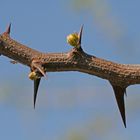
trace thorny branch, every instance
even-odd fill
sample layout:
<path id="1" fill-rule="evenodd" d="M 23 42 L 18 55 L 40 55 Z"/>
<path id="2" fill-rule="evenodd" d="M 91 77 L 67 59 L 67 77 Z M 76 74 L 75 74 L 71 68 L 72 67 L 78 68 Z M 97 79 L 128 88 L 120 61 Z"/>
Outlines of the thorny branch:
<path id="1" fill-rule="evenodd" d="M 124 95 L 126 92 L 126 88 L 131 85 L 136 84 L 140 84 L 140 65 L 132 65 L 120 64 L 109 61 L 102 59 L 96 57 L 85 53 L 81 47 L 82 27 L 79 33 L 80 34 L 71 34 L 70 39 L 73 39 L 67 42 L 71 45 L 74 46 L 73 49 L 68 52 L 62 53 L 44 53 L 37 51 L 19 43 L 11 38 L 10 37 L 10 29 L 11 25 L 10 24 L 7 30 L 7 31 L 0 35 L 0 54 L 10 58 L 15 61 L 19 63 L 21 63 L 27 66 L 31 69 L 31 73 L 29 74 L 29 78 L 33 80 L 34 80 L 34 108 L 35 106 L 36 98 L 39 85 L 40 81 L 43 76 L 47 76 L 45 74 L 46 72 L 71 71 L 77 71 L 97 76 L 104 79 L 108 80 L 112 86 L 115 94 L 116 99 L 121 115 L 124 125 L 126 128 L 125 110 L 124 99 Z M 75 46 L 75 42 L 77 43 Z"/>

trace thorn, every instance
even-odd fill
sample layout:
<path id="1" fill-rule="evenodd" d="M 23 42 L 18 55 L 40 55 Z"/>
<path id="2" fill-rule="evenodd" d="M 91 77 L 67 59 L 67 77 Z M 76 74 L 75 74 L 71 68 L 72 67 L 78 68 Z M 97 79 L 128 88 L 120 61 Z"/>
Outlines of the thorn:
<path id="1" fill-rule="evenodd" d="M 79 40 L 78 44 L 81 46 L 82 35 L 83 29 L 83 25 L 82 25 L 78 34 L 79 38 Z"/>
<path id="2" fill-rule="evenodd" d="M 35 108 L 36 101 L 37 97 L 37 94 L 40 82 L 41 78 L 34 80 L 34 94 L 33 98 L 34 102 L 34 110 Z"/>
<path id="3" fill-rule="evenodd" d="M 9 35 L 10 35 L 11 27 L 11 23 L 10 23 L 5 33 Z"/>
<path id="4" fill-rule="evenodd" d="M 47 76 L 44 71 L 41 67 L 36 68 L 40 71 L 43 76 L 47 79 Z"/>
<path id="5" fill-rule="evenodd" d="M 122 118 L 122 120 L 124 124 L 124 125 L 126 129 L 126 122 L 125 109 L 124 99 L 124 95 L 126 91 L 126 88 L 114 85 L 111 84 L 113 88 L 115 95 L 118 107 Z"/>
<path id="6" fill-rule="evenodd" d="M 126 97 L 127 97 L 127 95 L 126 88 L 124 92 Z"/>
<path id="7" fill-rule="evenodd" d="M 19 63 L 18 62 L 14 60 L 11 60 L 10 63 L 15 64 Z"/>
<path id="8" fill-rule="evenodd" d="M 38 69 L 41 74 L 47 79 L 47 76 L 44 71 L 42 67 L 38 64 L 34 62 L 33 61 L 33 66 L 37 69 Z"/>

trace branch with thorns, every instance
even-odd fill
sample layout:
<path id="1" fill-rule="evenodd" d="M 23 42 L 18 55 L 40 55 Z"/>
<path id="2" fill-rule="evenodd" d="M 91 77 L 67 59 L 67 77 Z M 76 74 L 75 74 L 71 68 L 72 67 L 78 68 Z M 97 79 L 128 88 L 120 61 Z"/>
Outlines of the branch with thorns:
<path id="1" fill-rule="evenodd" d="M 79 32 L 80 33 L 74 33 L 67 36 L 67 41 L 69 45 L 73 46 L 73 47 L 69 52 L 61 53 L 45 53 L 37 51 L 19 43 L 11 38 L 10 36 L 11 24 L 10 24 L 6 31 L 6 32 L 0 35 L 0 54 L 10 58 L 14 61 L 10 61 L 15 64 L 17 62 L 25 65 L 29 67 L 31 71 L 29 74 L 29 78 L 34 81 L 34 94 L 33 98 L 34 106 L 35 109 L 36 97 L 37 99 L 37 94 L 41 79 L 43 77 L 47 78 L 46 73 L 47 72 L 69 71 L 77 71 L 100 77 L 100 78 L 108 80 L 110 84 L 111 84 L 115 94 L 115 96 L 120 113 L 125 127 L 126 127 L 125 105 L 124 104 L 124 96 L 126 93 L 126 88 L 131 85 L 138 84 L 140 84 L 140 65 L 126 64 L 120 64 L 105 60 L 88 54 L 83 51 L 81 43 L 82 36 L 83 26 L 81 28 Z"/>

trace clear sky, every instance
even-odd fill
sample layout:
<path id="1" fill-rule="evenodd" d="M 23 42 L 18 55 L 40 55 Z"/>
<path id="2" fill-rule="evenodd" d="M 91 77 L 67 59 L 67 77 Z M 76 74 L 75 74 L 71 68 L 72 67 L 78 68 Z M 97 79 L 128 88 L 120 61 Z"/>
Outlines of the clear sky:
<path id="1" fill-rule="evenodd" d="M 112 89 L 108 82 L 99 78 L 85 74 L 76 72 L 48 73 L 48 80 L 43 79 L 39 89 L 37 102 L 35 111 L 33 108 L 33 83 L 28 78 L 29 68 L 25 67 L 20 64 L 13 65 L 8 58 L 1 56 L 0 59 L 0 129 L 0 139 L 5 140 L 64 140 L 94 140 L 130 140 L 139 139 L 140 119 L 140 89 L 139 85 L 129 87 L 127 90 L 128 95 L 126 101 L 127 129 L 124 129 L 115 100 Z M 140 15 L 139 0 L 134 1 L 130 0 L 125 1 L 119 0 L 114 0 L 106 2 L 99 0 L 87 0 L 87 3 L 82 0 L 26 0 L 22 1 L 16 0 L 1 0 L 0 5 L 0 33 L 4 32 L 9 23 L 12 22 L 11 37 L 23 44 L 35 49 L 45 52 L 65 52 L 70 50 L 71 48 L 66 42 L 66 37 L 68 34 L 79 30 L 81 25 L 84 24 L 83 41 L 82 39 L 83 48 L 87 53 L 106 59 L 120 63 L 132 63 L 139 64 L 140 62 L 139 56 L 140 50 Z"/>

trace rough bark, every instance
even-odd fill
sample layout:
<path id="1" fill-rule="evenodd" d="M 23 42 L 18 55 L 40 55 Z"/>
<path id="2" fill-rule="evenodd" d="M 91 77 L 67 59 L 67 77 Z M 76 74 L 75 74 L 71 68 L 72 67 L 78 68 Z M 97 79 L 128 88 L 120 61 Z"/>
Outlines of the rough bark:
<path id="1" fill-rule="evenodd" d="M 82 49 L 78 49 L 74 48 L 70 51 L 65 53 L 44 53 L 37 51 L 19 43 L 16 41 L 10 38 L 11 37 L 7 34 L 4 34 L 0 35 L 0 54 L 8 57 L 18 62 L 28 66 L 32 68 L 32 63 L 36 61 L 40 64 L 41 64 L 43 68 L 45 68 L 47 72 L 69 71 L 77 71 L 90 74 L 90 75 L 94 75 L 104 79 L 108 80 L 116 85 L 124 86 L 126 87 L 130 85 L 136 84 L 140 84 L 140 65 L 136 65 L 120 64 L 109 61 L 102 59 L 96 57 L 85 53 Z"/>
<path id="2" fill-rule="evenodd" d="M 36 106 L 35 105 L 39 84 L 42 76 L 45 76 L 45 72 L 49 72 L 70 71 L 77 71 L 100 77 L 100 78 L 108 80 L 112 86 L 121 115 L 125 128 L 126 126 L 125 110 L 124 99 L 124 95 L 126 92 L 126 88 L 130 85 L 136 84 L 140 84 L 140 65 L 132 65 L 120 64 L 109 61 L 95 57 L 84 52 L 81 47 L 77 48 L 75 47 L 71 50 L 69 52 L 61 53 L 45 53 L 37 51 L 19 43 L 11 38 L 10 37 L 10 25 L 6 32 L 1 35 L 0 36 L 0 54 L 10 58 L 29 67 L 30 67 L 31 71 L 36 73 L 41 77 L 37 77 L 34 81 L 34 107 Z M 79 43 L 81 43 L 81 38 L 80 36 Z M 80 33 L 81 35 L 82 33 L 82 27 Z"/>

